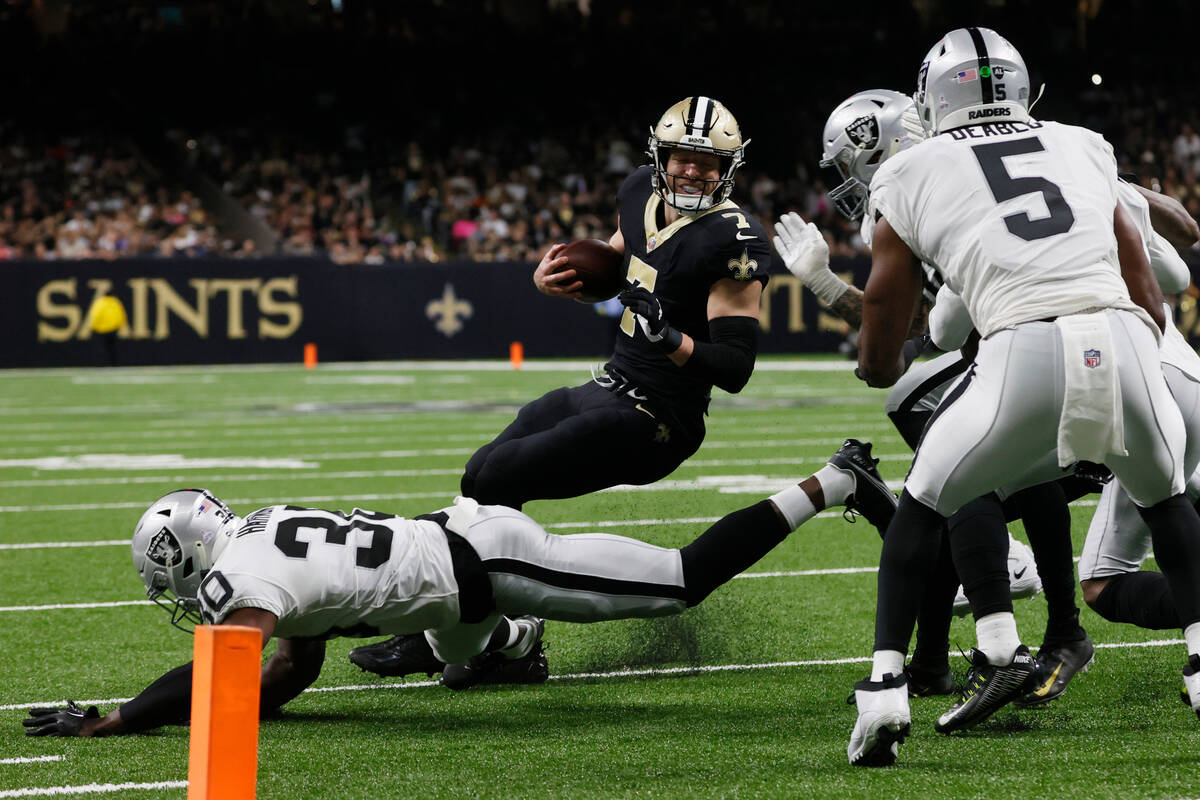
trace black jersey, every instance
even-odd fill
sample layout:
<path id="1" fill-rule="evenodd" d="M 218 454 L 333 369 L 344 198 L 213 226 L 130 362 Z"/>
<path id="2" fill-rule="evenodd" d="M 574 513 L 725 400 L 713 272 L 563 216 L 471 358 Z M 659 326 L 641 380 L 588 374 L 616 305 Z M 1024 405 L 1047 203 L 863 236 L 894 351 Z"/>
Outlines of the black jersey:
<path id="1" fill-rule="evenodd" d="M 710 342 L 707 306 L 711 285 L 723 278 L 744 281 L 758 280 L 765 285 L 771 261 L 771 243 L 761 223 L 728 200 L 696 216 L 684 216 L 664 227 L 663 200 L 651 187 L 652 168 L 644 165 L 627 178 L 617 195 L 628 283 L 643 286 L 658 297 L 670 325 L 700 342 Z M 611 364 L 652 399 L 693 410 L 705 408 L 712 384 L 676 366 L 655 344 L 649 342 L 628 309 L 622 317 Z"/>

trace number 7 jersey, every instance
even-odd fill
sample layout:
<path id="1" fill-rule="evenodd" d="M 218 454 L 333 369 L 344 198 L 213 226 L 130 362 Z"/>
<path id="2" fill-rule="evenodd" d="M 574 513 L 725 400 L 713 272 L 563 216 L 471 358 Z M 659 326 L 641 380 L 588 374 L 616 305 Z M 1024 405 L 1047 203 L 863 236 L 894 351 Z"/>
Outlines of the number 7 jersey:
<path id="1" fill-rule="evenodd" d="M 266 609 L 277 617 L 275 635 L 284 638 L 299 638 L 408 633 L 455 624 L 459 617 L 458 588 L 445 532 L 433 521 L 411 519 L 356 509 L 350 514 L 289 506 L 271 506 L 252 513 L 220 552 L 198 593 L 203 618 L 217 624 L 239 607 Z"/>
<path id="2" fill-rule="evenodd" d="M 919 259 L 936 267 L 952 290 L 962 298 L 983 337 L 1019 323 L 1109 307 L 1137 310 L 1121 278 L 1113 220 L 1117 199 L 1117 168 L 1111 147 L 1098 133 L 1049 121 L 980 124 L 949 130 L 889 159 L 875 174 L 870 187 L 870 214 L 883 216 Z"/>

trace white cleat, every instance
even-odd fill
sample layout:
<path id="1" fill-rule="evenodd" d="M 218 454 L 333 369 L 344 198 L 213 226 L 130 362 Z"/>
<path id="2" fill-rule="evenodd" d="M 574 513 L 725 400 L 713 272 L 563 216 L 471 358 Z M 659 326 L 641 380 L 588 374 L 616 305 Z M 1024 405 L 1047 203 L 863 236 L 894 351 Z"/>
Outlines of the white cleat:
<path id="1" fill-rule="evenodd" d="M 897 758 L 898 748 L 911 731 L 911 716 L 908 699 L 908 688 L 904 675 L 894 676 L 886 673 L 881 681 L 861 680 L 855 686 L 855 697 L 858 715 L 847 750 L 850 765 L 869 767 L 891 766 Z"/>
<path id="2" fill-rule="evenodd" d="M 1185 704 L 1192 708 L 1195 713 L 1200 717 L 1200 655 L 1190 654 L 1187 665 L 1183 668 L 1184 689 L 1181 693 L 1181 698 Z"/>
<path id="3" fill-rule="evenodd" d="M 1009 543 L 1008 566 L 1010 585 L 1010 596 L 1015 600 L 1034 596 L 1042 592 L 1042 585 L 1033 554 L 1029 547 L 1014 538 L 1009 534 Z M 971 613 L 971 608 L 961 585 L 954 601 L 954 614 L 961 617 Z"/>

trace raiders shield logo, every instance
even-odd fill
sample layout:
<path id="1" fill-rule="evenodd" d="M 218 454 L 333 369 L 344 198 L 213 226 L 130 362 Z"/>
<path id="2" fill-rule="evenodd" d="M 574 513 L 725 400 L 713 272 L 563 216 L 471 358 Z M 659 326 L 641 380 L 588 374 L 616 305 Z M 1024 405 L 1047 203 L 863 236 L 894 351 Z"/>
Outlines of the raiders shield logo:
<path id="1" fill-rule="evenodd" d="M 877 118 L 873 115 L 865 115 L 858 118 L 845 128 L 846 134 L 853 143 L 865 149 L 870 149 L 875 147 L 879 140 L 879 130 Z"/>
<path id="2" fill-rule="evenodd" d="M 148 559 L 154 563 L 164 567 L 172 567 L 182 563 L 182 549 L 175 535 L 165 527 L 152 538 L 146 553 Z"/>

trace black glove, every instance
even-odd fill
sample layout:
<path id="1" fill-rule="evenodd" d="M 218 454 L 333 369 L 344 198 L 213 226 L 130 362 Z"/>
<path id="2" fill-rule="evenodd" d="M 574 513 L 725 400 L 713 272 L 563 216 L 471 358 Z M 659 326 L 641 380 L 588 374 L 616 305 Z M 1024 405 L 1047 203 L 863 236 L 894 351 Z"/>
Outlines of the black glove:
<path id="1" fill-rule="evenodd" d="M 636 286 L 621 292 L 617 299 L 636 316 L 639 324 L 649 341 L 653 342 L 666 353 L 673 353 L 682 343 L 682 334 L 670 326 L 665 318 L 661 304 L 657 297 L 642 286 Z"/>
<path id="2" fill-rule="evenodd" d="M 27 719 L 21 722 L 27 728 L 26 735 L 33 736 L 51 736 L 70 737 L 79 736 L 85 721 L 100 718 L 96 705 L 85 709 L 69 700 L 66 708 L 31 708 Z"/>

